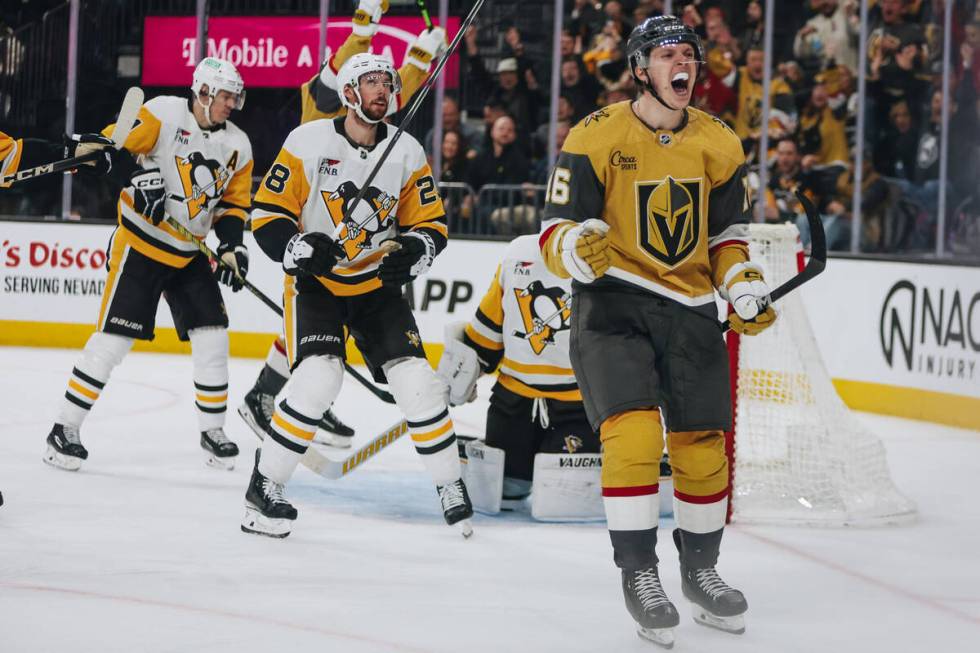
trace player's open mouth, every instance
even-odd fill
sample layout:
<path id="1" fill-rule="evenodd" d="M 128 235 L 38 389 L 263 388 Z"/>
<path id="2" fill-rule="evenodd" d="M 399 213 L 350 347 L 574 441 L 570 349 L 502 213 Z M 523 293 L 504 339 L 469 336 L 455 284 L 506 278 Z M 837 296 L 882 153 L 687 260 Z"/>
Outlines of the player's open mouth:
<path id="1" fill-rule="evenodd" d="M 675 93 L 679 95 L 686 95 L 688 92 L 688 88 L 689 74 L 685 72 L 680 72 L 675 74 L 671 81 L 671 85 Z"/>

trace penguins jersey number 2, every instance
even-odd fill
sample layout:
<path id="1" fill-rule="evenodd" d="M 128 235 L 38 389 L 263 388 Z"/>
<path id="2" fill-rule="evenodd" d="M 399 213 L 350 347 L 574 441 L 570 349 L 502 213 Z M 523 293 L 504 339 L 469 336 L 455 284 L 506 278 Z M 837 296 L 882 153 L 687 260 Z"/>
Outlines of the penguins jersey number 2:
<path id="1" fill-rule="evenodd" d="M 197 236 L 203 238 L 217 221 L 223 219 L 245 220 L 249 214 L 253 162 L 250 141 L 243 131 L 228 120 L 218 129 L 208 131 L 201 129 L 189 108 L 186 98 L 162 96 L 148 101 L 140 110 L 136 124 L 124 144 L 125 149 L 138 158 L 144 168 L 159 168 L 168 194 L 187 201 L 168 199 L 165 206 L 166 214 L 175 219 Z M 196 247 L 164 221 L 155 226 L 134 211 L 131 189 L 121 191 L 119 203 L 119 220 L 124 235 L 136 249 L 156 260 L 177 267 L 183 267 L 199 252 Z M 109 125 L 103 133 L 110 134 L 113 126 Z"/>

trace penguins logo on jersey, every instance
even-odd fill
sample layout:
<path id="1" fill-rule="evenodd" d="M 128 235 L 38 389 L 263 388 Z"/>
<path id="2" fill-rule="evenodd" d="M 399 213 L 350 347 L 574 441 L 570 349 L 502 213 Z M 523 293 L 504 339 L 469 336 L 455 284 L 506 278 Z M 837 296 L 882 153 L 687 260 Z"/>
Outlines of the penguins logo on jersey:
<path id="1" fill-rule="evenodd" d="M 351 181 L 344 181 L 335 191 L 321 191 L 321 195 L 334 226 L 344 222 L 345 227 L 339 236 L 344 239 L 343 246 L 348 260 L 353 260 L 364 250 L 376 247 L 375 237 L 379 235 L 378 242 L 386 238 L 394 223 L 393 211 L 397 202 L 397 198 L 372 186 L 367 191 L 352 213 L 344 220 L 350 203 L 356 196 L 360 189 Z"/>
<path id="2" fill-rule="evenodd" d="M 676 180 L 668 176 L 666 179 L 653 182 L 638 182 L 637 187 L 637 205 L 639 246 L 656 261 L 668 267 L 675 267 L 693 253 L 699 241 L 700 229 L 700 211 L 701 179 Z"/>
<path id="3" fill-rule="evenodd" d="M 524 289 L 514 289 L 525 332 L 514 331 L 513 335 L 527 341 L 535 354 L 540 355 L 548 345 L 555 345 L 555 337 L 559 332 L 570 328 L 571 299 L 569 294 L 560 287 L 545 287 L 541 281 L 534 280 Z"/>
<path id="4" fill-rule="evenodd" d="M 211 202 L 220 198 L 223 193 L 228 180 L 237 163 L 238 153 L 234 153 L 227 166 L 223 166 L 217 161 L 205 158 L 203 154 L 197 151 L 190 153 L 187 157 L 175 156 L 175 164 L 178 171 L 184 197 L 190 199 L 187 203 L 189 219 L 193 219 L 203 211 L 208 210 Z"/>

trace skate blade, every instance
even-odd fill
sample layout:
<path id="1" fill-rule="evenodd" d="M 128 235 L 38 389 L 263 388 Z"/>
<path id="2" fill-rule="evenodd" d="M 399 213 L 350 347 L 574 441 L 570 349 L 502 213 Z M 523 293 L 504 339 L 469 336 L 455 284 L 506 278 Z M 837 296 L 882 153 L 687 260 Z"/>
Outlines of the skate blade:
<path id="1" fill-rule="evenodd" d="M 242 404 L 238 409 L 238 413 L 240 416 L 252 430 L 260 440 L 264 440 L 265 432 L 258 423 L 246 404 Z"/>
<path id="2" fill-rule="evenodd" d="M 210 452 L 206 452 L 207 459 L 206 460 L 207 465 L 214 468 L 229 471 L 234 469 L 235 463 L 237 456 L 219 457 Z"/>
<path id="3" fill-rule="evenodd" d="M 54 467 L 68 471 L 77 471 L 81 468 L 82 459 L 73 456 L 69 456 L 61 453 L 56 450 L 52 446 L 48 445 L 42 459 L 46 463 Z"/>
<path id="4" fill-rule="evenodd" d="M 350 449 L 353 437 L 341 436 L 328 431 L 318 430 L 315 435 L 314 442 L 339 449 Z"/>
<path id="5" fill-rule="evenodd" d="M 637 626 L 637 632 L 638 636 L 654 643 L 666 649 L 672 649 L 675 643 L 673 628 L 664 628 L 656 629 Z"/>
<path id="6" fill-rule="evenodd" d="M 715 615 L 709 612 L 696 604 L 692 604 L 692 615 L 695 622 L 699 624 L 733 634 L 743 634 L 745 631 L 745 625 L 744 614 L 726 617 Z"/>
<path id="7" fill-rule="evenodd" d="M 473 534 L 473 530 L 471 522 L 469 519 L 464 519 L 454 525 L 460 532 L 464 539 L 469 539 Z"/>
<path id="8" fill-rule="evenodd" d="M 241 530 L 246 533 L 260 535 L 275 538 L 285 538 L 291 533 L 291 520 L 268 518 L 264 516 L 256 509 L 246 505 L 245 515 L 241 524 Z"/>

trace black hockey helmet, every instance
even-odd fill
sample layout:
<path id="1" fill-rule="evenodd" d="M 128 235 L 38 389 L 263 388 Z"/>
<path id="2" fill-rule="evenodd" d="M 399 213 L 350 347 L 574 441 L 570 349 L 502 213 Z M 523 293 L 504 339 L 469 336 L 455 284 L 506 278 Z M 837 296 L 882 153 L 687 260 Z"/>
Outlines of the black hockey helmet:
<path id="1" fill-rule="evenodd" d="M 661 46 L 684 43 L 688 43 L 693 47 L 695 60 L 699 63 L 697 69 L 699 75 L 704 58 L 704 50 L 699 36 L 693 29 L 683 24 L 680 19 L 673 15 L 651 16 L 639 24 L 631 31 L 627 41 L 625 54 L 635 81 L 642 86 L 645 86 L 636 75 L 635 67 L 646 68 L 650 51 Z"/>

